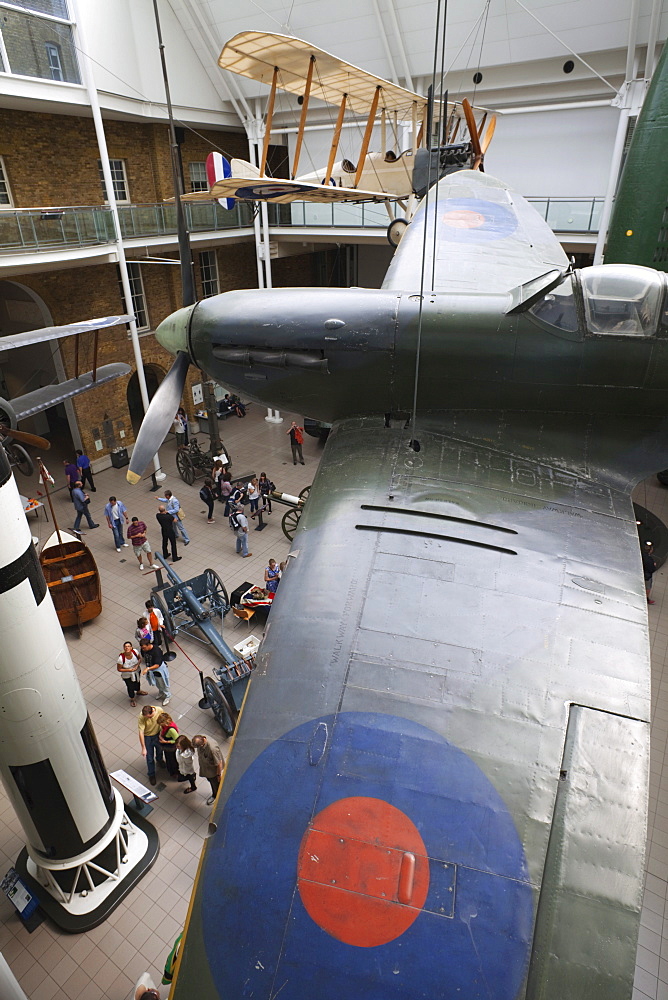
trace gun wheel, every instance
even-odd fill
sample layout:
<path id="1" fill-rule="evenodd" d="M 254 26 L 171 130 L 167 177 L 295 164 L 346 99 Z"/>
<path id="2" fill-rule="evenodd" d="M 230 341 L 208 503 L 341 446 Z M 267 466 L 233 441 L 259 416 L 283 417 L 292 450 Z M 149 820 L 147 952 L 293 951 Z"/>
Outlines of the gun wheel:
<path id="1" fill-rule="evenodd" d="M 213 677 L 206 676 L 203 683 L 205 696 L 213 712 L 214 717 L 221 727 L 227 737 L 231 736 L 234 732 L 235 724 L 228 701 Z"/>
<path id="2" fill-rule="evenodd" d="M 191 485 L 195 482 L 195 469 L 189 453 L 186 448 L 181 448 L 177 451 L 176 460 L 177 468 L 181 477 L 186 484 Z"/>
<path id="3" fill-rule="evenodd" d="M 284 514 L 281 525 L 284 534 L 290 542 L 293 540 L 301 515 L 301 508 L 291 508 Z"/>

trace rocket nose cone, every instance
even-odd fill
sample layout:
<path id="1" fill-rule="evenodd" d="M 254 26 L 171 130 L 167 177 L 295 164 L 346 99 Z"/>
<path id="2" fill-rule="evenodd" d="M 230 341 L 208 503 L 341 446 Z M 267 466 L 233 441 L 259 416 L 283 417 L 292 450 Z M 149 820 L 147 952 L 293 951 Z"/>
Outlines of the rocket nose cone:
<path id="1" fill-rule="evenodd" d="M 170 315 L 159 324 L 155 332 L 158 342 L 167 350 L 174 355 L 181 351 L 189 354 L 189 329 L 190 319 L 195 306 L 191 305 L 180 309 Z"/>

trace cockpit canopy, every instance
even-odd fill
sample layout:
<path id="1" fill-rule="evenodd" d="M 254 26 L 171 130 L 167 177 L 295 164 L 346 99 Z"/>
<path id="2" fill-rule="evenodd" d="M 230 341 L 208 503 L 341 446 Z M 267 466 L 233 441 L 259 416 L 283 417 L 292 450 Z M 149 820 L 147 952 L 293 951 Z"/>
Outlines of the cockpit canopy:
<path id="1" fill-rule="evenodd" d="M 601 336 L 648 337 L 656 333 L 659 325 L 666 281 L 659 272 L 642 266 L 619 264 L 587 267 L 568 276 L 530 309 L 530 313 L 543 323 L 569 333 L 575 333 L 580 327 L 580 315 L 584 318 L 585 334 Z M 578 299 L 581 307 L 578 311 Z"/>

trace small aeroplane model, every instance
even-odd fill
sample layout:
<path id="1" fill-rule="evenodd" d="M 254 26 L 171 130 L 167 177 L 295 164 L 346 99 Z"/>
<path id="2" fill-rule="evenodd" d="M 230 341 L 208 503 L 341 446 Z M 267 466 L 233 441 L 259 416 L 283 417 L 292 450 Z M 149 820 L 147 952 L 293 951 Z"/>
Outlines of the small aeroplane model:
<path id="1" fill-rule="evenodd" d="M 39 343 L 47 342 L 71 336 L 76 336 L 74 377 L 60 383 L 47 385 L 9 400 L 0 398 L 0 423 L 9 430 L 1 429 L 6 438 L 11 431 L 13 439 L 30 444 L 34 443 L 22 438 L 25 432 L 16 433 L 17 424 L 49 408 L 129 373 L 132 367 L 120 361 L 97 367 L 98 339 L 98 330 L 128 322 L 131 316 L 125 315 L 98 318 L 60 326 L 48 327 L 0 337 L 0 353 Z M 79 335 L 87 332 L 94 332 L 93 349 L 94 359 L 92 371 L 79 372 Z M 45 448 L 42 437 L 36 447 Z"/>
<path id="2" fill-rule="evenodd" d="M 297 201 L 330 202 L 368 201 L 385 203 L 424 194 L 429 169 L 431 184 L 452 169 L 481 168 L 496 122 L 482 109 L 476 109 L 482 116 L 478 125 L 470 102 L 439 102 L 441 139 L 431 151 L 434 162 L 429 166 L 429 149 L 432 144 L 433 110 L 428 99 L 371 74 L 297 38 L 256 31 L 244 31 L 227 42 L 219 59 L 220 67 L 270 87 L 261 160 L 259 166 L 240 159 L 227 160 L 221 153 L 211 153 L 206 164 L 210 191 L 183 195 L 185 201 L 220 199 L 225 208 L 233 207 L 234 200 L 263 200 L 278 203 Z M 300 98 L 301 110 L 290 179 L 267 177 L 266 171 L 276 95 L 278 89 Z M 313 99 L 338 108 L 328 163 L 321 169 L 298 175 L 309 107 Z M 356 162 L 337 158 L 346 112 L 366 121 Z M 412 138 L 409 149 L 397 149 L 399 133 L 403 124 L 409 125 Z M 381 152 L 369 151 L 373 130 L 379 124 Z M 388 135 L 392 136 L 395 148 L 388 148 Z"/>

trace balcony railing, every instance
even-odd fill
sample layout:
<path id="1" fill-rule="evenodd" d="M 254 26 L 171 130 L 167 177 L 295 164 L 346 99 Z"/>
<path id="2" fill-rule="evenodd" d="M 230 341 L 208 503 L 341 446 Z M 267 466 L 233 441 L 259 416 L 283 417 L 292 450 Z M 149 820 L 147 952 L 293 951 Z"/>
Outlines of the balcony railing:
<path id="1" fill-rule="evenodd" d="M 558 198 L 528 198 L 529 203 L 536 209 L 550 226 L 554 232 L 562 233 L 569 232 L 584 234 L 598 233 L 601 213 L 604 202 L 604 198 L 584 198 L 580 199 Z"/>
<path id="2" fill-rule="evenodd" d="M 0 254 L 85 247 L 110 244 L 114 239 L 113 217 L 107 206 L 90 207 L 0 210 Z M 283 228 L 362 229 L 386 230 L 389 220 L 384 206 L 372 204 L 324 204 L 297 202 L 288 205 L 268 205 L 270 225 Z M 531 202 L 555 232 L 588 234 L 597 233 L 603 202 L 602 198 L 567 199 L 562 198 L 529 198 Z M 123 205 L 118 208 L 123 240 L 127 240 L 176 235 L 176 214 L 173 202 L 141 205 Z M 217 202 L 185 203 L 186 220 L 191 233 L 218 232 L 251 227 L 252 222 L 252 205 L 238 201 L 232 211 L 224 210 Z"/>
<path id="3" fill-rule="evenodd" d="M 73 248 L 108 244 L 114 240 L 113 218 L 108 207 L 90 207 L 8 210 L 0 211 L 0 251 L 12 253 L 42 249 Z"/>
<path id="4" fill-rule="evenodd" d="M 114 241 L 114 226 L 111 211 L 107 206 L 92 207 L 0 210 L 0 252 L 15 252 L 74 248 L 108 244 Z M 144 205 L 119 205 L 118 210 L 123 239 L 169 236 L 177 234 L 175 204 L 160 203 Z M 185 204 L 185 213 L 190 232 L 214 232 L 249 227 L 252 223 L 252 205 L 238 202 L 231 212 L 213 202 L 201 203 Z"/>
<path id="5" fill-rule="evenodd" d="M 175 235 L 177 231 L 176 222 L 176 209 L 173 203 L 119 206 L 118 209 L 123 239 L 141 238 L 154 236 Z M 232 210 L 223 209 L 217 202 L 202 202 L 200 203 L 184 203 L 186 221 L 190 232 L 215 232 L 248 227 L 252 225 L 253 212 L 251 203 L 237 202 Z"/>

